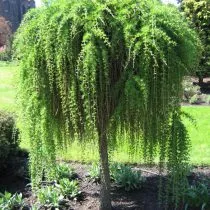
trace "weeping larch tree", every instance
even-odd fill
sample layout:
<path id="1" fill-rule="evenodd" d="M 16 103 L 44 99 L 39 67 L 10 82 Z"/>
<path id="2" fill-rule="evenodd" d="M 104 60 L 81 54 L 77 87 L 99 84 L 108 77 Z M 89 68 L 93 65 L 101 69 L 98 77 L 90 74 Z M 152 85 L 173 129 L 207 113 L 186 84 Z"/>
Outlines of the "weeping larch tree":
<path id="1" fill-rule="evenodd" d="M 88 141 L 97 141 L 100 155 L 101 175 L 101 196 L 100 209 L 105 210 L 111 209 L 108 151 L 115 147 L 117 139 L 124 135 L 131 145 L 130 149 L 132 154 L 143 150 L 145 161 L 152 162 L 158 155 L 160 162 L 160 172 L 166 167 L 171 177 L 168 187 L 172 193 L 174 202 L 178 202 L 180 191 L 184 185 L 179 183 L 184 179 L 185 175 L 184 169 L 188 162 L 188 155 L 190 143 L 186 130 L 181 121 L 180 98 L 182 91 L 182 81 L 184 76 L 194 69 L 200 59 L 200 44 L 196 34 L 188 26 L 176 8 L 163 5 L 158 1 L 152 0 L 59 0 L 52 2 L 41 8 L 32 10 L 27 14 L 16 36 L 16 53 L 20 60 L 20 74 L 19 97 L 22 109 L 20 116 L 23 122 L 22 138 L 29 139 L 31 144 L 30 161 L 30 167 L 33 186 L 37 185 L 44 175 L 51 180 L 55 175 L 56 149 L 67 146 L 69 142 L 78 141 L 83 145 Z"/>

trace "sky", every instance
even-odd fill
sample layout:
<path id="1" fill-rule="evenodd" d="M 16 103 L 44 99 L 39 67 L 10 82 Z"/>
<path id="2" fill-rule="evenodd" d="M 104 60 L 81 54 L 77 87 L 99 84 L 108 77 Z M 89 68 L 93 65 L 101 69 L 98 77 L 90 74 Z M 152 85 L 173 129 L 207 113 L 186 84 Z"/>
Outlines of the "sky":
<path id="1" fill-rule="evenodd" d="M 170 3 L 177 4 L 176 0 L 161 0 L 165 3 Z M 35 0 L 36 4 L 36 6 L 41 6 L 41 0 Z"/>
<path id="2" fill-rule="evenodd" d="M 177 1 L 175 0 L 161 0 L 165 3 L 170 3 L 177 4 Z"/>
<path id="3" fill-rule="evenodd" d="M 36 6 L 40 6 L 41 4 L 41 0 L 35 0 L 36 4 Z"/>

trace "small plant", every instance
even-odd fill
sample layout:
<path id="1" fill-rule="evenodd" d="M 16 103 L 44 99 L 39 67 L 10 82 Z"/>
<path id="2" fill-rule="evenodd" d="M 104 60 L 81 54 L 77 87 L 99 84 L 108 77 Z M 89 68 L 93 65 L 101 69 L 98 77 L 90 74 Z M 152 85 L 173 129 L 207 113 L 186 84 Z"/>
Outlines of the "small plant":
<path id="1" fill-rule="evenodd" d="M 119 187 L 123 188 L 127 191 L 129 191 L 141 188 L 142 184 L 145 180 L 146 179 L 142 177 L 140 172 L 132 170 L 133 169 L 129 166 L 124 165 L 126 164 L 115 163 L 111 163 L 113 164 L 110 164 L 110 174 L 112 181 L 114 181 Z M 90 178 L 94 180 L 94 182 L 99 182 L 100 180 L 100 168 L 98 164 L 97 163 L 93 163 L 90 168 L 89 173 Z"/>
<path id="2" fill-rule="evenodd" d="M 18 208 L 18 209 L 24 206 L 24 203 L 21 192 L 20 194 L 15 193 L 13 196 L 11 193 L 7 192 L 4 193 L 6 194 L 1 194 L 0 192 L 0 209 L 3 210 L 8 210 L 16 208 Z"/>
<path id="3" fill-rule="evenodd" d="M 110 166 L 110 176 L 113 181 L 115 181 L 116 175 L 119 171 L 123 165 L 123 164 L 115 162 L 113 163 L 111 163 Z"/>
<path id="4" fill-rule="evenodd" d="M 198 184 L 192 185 L 188 188 L 184 194 L 185 206 L 185 210 L 191 209 L 192 208 L 200 208 L 201 210 L 208 209 L 210 208 L 210 190 L 208 186 L 205 182 L 199 182 Z"/>
<path id="5" fill-rule="evenodd" d="M 64 178 L 60 180 L 60 187 L 61 193 L 69 198 L 75 198 L 81 194 L 81 192 L 79 190 L 78 186 L 78 182 L 74 180 L 70 181 L 69 179 L 65 178 Z"/>
<path id="6" fill-rule="evenodd" d="M 39 207 L 35 205 L 34 205 L 30 207 L 30 210 L 40 210 L 40 207 Z"/>
<path id="7" fill-rule="evenodd" d="M 37 191 L 37 196 L 38 200 L 40 203 L 40 204 L 50 207 L 58 207 L 59 205 L 59 199 L 60 201 L 63 197 L 60 193 L 59 189 L 53 186 L 47 186 L 42 188 Z"/>
<path id="8" fill-rule="evenodd" d="M 119 187 L 123 188 L 127 191 L 131 191 L 133 190 L 140 189 L 142 186 L 142 184 L 145 180 L 144 176 L 143 178 L 140 172 L 132 170 L 132 168 L 123 164 L 119 164 L 115 163 L 117 164 L 113 164 L 110 169 L 112 178 Z"/>
<path id="9" fill-rule="evenodd" d="M 59 163 L 56 167 L 56 172 L 57 178 L 58 180 L 64 178 L 74 178 L 75 174 L 74 170 L 73 169 L 69 167 L 70 166 L 64 163 Z"/>
<path id="10" fill-rule="evenodd" d="M 193 85 L 192 81 L 189 79 L 185 79 L 183 83 L 184 92 L 183 97 L 184 102 L 190 102 L 191 98 L 195 95 L 199 94 L 200 92 L 200 87 L 196 85 Z"/>
<path id="11" fill-rule="evenodd" d="M 92 180 L 97 183 L 100 181 L 100 167 L 96 162 L 92 164 L 89 170 L 89 175 Z"/>

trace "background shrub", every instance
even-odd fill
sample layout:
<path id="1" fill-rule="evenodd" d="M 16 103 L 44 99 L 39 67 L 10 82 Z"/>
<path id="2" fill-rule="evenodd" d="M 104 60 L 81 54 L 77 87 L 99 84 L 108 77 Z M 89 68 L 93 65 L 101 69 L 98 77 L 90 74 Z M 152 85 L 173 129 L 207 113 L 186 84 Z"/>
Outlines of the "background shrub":
<path id="1" fill-rule="evenodd" d="M 192 98 L 198 95 L 199 93 L 200 95 L 200 87 L 196 85 L 194 85 L 192 81 L 188 78 L 186 78 L 183 82 L 184 93 L 183 94 L 183 101 L 186 102 L 190 102 Z"/>
<path id="2" fill-rule="evenodd" d="M 12 59 L 12 54 L 11 50 L 7 50 L 3 52 L 0 52 L 0 61 L 11 61 Z"/>
<path id="3" fill-rule="evenodd" d="M 0 111 L 0 169 L 4 168 L 6 166 L 6 162 L 10 154 L 14 154 L 17 151 L 19 143 L 18 138 L 18 133 L 15 127 L 15 122 L 14 117 L 11 113 L 3 112 L 5 111 Z"/>

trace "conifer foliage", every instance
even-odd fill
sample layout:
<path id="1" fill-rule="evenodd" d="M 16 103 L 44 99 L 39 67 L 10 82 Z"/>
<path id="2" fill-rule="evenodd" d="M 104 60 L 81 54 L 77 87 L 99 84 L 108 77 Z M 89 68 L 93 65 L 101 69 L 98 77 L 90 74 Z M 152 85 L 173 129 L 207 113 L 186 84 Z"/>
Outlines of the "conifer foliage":
<path id="1" fill-rule="evenodd" d="M 20 28 L 15 41 L 17 49 L 16 53 L 21 60 L 20 83 L 20 99 L 22 107 L 21 116 L 23 120 L 22 138 L 30 139 L 31 145 L 30 161 L 31 165 L 31 176 L 34 186 L 41 181 L 43 174 L 50 180 L 55 176 L 55 169 L 56 149 L 73 141 L 79 141 L 83 144 L 88 141 L 98 141 L 101 164 L 101 209 L 111 210 L 108 152 L 109 148 L 114 148 L 116 140 L 125 135 L 131 146 L 131 153 L 143 151 L 146 162 L 152 162 L 158 151 L 161 168 L 166 164 L 171 176 L 172 190 L 175 194 L 183 186 L 177 183 L 184 175 L 178 171 L 187 164 L 188 156 L 189 140 L 185 129 L 180 120 L 181 110 L 180 112 L 179 98 L 182 91 L 181 83 L 184 76 L 196 66 L 200 58 L 199 42 L 195 33 L 188 26 L 181 16 L 176 8 L 164 6 L 159 1 L 151 0 L 73 0 L 69 1 L 57 0 L 41 8 L 32 10 L 27 14 Z M 173 197 L 177 201 L 177 195 Z"/>

